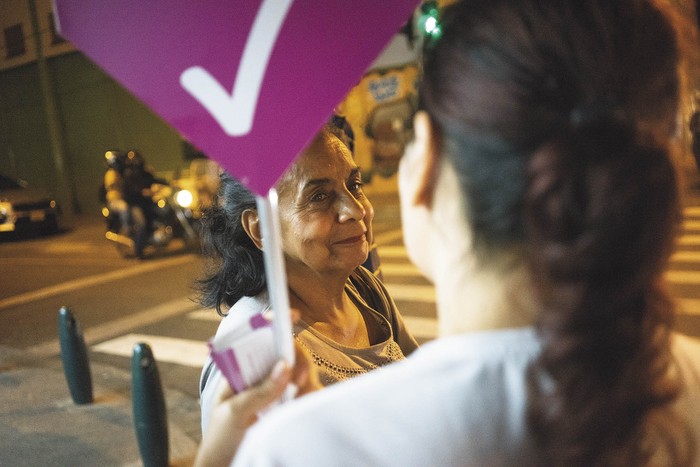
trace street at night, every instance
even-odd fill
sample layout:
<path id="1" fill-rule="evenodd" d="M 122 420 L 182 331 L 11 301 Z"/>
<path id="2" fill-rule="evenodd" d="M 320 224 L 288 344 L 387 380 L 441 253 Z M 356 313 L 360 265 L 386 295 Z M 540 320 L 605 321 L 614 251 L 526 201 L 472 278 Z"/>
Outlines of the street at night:
<path id="1" fill-rule="evenodd" d="M 77 0 L 2 0 L 0 19 L 4 32 L 0 68 L 0 465 L 140 466 L 245 465 L 403 465 L 590 465 L 625 464 L 695 465 L 699 442 L 700 258 L 700 0 L 561 2 L 455 2 L 451 0 L 389 0 L 385 2 L 201 2 L 88 2 Z M 679 184 L 683 218 L 665 271 L 660 260 L 672 241 L 670 218 L 677 221 Z M 673 302 L 673 333 L 668 332 L 670 312 L 659 285 Z M 225 321 L 213 307 L 233 310 Z"/>

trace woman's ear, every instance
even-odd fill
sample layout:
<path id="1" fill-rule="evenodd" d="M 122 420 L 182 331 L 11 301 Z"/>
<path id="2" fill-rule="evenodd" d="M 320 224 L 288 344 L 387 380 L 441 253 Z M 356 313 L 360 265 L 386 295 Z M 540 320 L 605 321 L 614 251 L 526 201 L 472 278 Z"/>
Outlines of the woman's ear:
<path id="1" fill-rule="evenodd" d="M 242 213 L 241 220 L 242 226 L 248 236 L 253 242 L 258 249 L 262 250 L 262 239 L 258 214 L 255 209 L 247 209 Z"/>
<path id="2" fill-rule="evenodd" d="M 415 175 L 416 185 L 414 193 L 414 204 L 431 207 L 433 199 L 433 195 L 437 180 L 439 175 L 441 154 L 440 142 L 434 126 L 428 114 L 423 111 L 418 111 L 414 117 L 414 136 L 413 147 L 415 161 L 412 170 L 416 171 Z"/>

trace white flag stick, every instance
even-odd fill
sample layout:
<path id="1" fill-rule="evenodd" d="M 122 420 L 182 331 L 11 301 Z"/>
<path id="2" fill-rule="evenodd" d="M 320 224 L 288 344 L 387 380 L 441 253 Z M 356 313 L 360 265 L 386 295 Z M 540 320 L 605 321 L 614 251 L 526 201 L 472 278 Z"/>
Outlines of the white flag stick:
<path id="1" fill-rule="evenodd" d="M 256 202 L 261 225 L 263 245 L 263 253 L 268 293 L 274 315 L 273 320 L 273 329 L 278 357 L 286 362 L 290 367 L 294 365 L 295 356 L 287 282 L 284 259 L 282 248 L 281 233 L 278 208 L 278 195 L 275 188 L 270 188 L 267 197 L 256 195 Z M 289 397 L 289 390 L 285 399 Z"/>

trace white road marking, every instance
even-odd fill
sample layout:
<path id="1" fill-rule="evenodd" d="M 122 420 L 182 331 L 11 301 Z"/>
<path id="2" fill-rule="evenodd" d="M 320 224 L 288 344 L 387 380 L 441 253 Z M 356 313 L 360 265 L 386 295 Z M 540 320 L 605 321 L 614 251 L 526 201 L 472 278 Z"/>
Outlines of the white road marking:
<path id="1" fill-rule="evenodd" d="M 168 362 L 201 369 L 207 358 L 209 351 L 206 342 L 162 336 L 135 334 L 127 334 L 122 336 L 99 344 L 92 347 L 93 351 L 132 358 L 134 346 L 140 343 L 145 343 L 149 345 L 157 362 Z"/>
<path id="2" fill-rule="evenodd" d="M 381 255 L 380 258 L 380 265 L 381 271 L 385 277 L 388 275 L 396 276 L 413 277 L 425 277 L 413 264 L 409 263 L 390 263 L 385 261 L 381 261 Z"/>
<path id="3" fill-rule="evenodd" d="M 673 270 L 665 272 L 665 276 L 668 281 L 675 284 L 700 285 L 700 271 L 693 271 Z"/>
<path id="4" fill-rule="evenodd" d="M 670 259 L 672 261 L 699 262 L 700 262 L 700 251 L 678 251 L 673 254 Z"/>
<path id="5" fill-rule="evenodd" d="M 217 322 L 221 321 L 224 317 L 219 316 L 214 309 L 202 309 L 200 310 L 193 311 L 187 314 L 187 319 L 193 319 L 197 320 Z"/>
<path id="6" fill-rule="evenodd" d="M 431 318 L 408 316 L 402 316 L 407 327 L 415 338 L 432 339 L 438 337 L 438 324 L 436 318 Z"/>
<path id="7" fill-rule="evenodd" d="M 187 297 L 182 297 L 145 310 L 89 328 L 83 330 L 83 337 L 87 346 L 130 331 L 136 328 L 149 325 L 200 307 Z M 60 344 L 58 338 L 29 348 L 28 352 L 37 357 L 44 357 L 60 354 Z"/>
<path id="8" fill-rule="evenodd" d="M 131 267 L 97 275 L 77 279 L 0 300 L 0 309 L 21 305 L 35 301 L 89 287 L 93 287 L 105 283 L 122 279 L 168 267 L 192 262 L 196 258 L 193 253 L 173 258 L 150 262 L 139 263 Z"/>
<path id="9" fill-rule="evenodd" d="M 678 306 L 678 310 L 679 314 L 694 315 L 700 315 L 700 299 L 677 299 Z"/>
<path id="10" fill-rule="evenodd" d="M 404 245 L 396 246 L 381 246 L 381 244 L 378 248 L 378 252 L 380 259 L 386 258 L 395 259 L 408 258 L 407 250 Z"/>
<path id="11" fill-rule="evenodd" d="M 435 303 L 435 292 L 433 286 L 425 285 L 412 285 L 406 284 L 384 283 L 392 298 L 396 301 L 402 300 L 407 301 L 412 301 L 424 303 Z"/>
<path id="12" fill-rule="evenodd" d="M 687 207 L 683 209 L 683 215 L 689 217 L 696 216 L 700 216 L 700 206 L 694 206 L 690 207 Z"/>
<path id="13" fill-rule="evenodd" d="M 403 234 L 401 229 L 390 230 L 385 232 L 379 233 L 374 235 L 374 242 L 377 243 L 380 253 L 382 249 L 381 245 L 392 242 L 397 240 L 401 240 L 403 238 Z"/>
<path id="14" fill-rule="evenodd" d="M 677 241 L 677 245 L 684 246 L 700 246 L 700 235 L 682 235 Z"/>

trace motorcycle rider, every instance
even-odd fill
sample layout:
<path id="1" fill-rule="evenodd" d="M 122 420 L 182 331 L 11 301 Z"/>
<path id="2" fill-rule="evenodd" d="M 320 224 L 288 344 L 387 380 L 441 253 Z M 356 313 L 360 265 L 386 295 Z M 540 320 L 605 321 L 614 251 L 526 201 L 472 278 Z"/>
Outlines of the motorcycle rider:
<path id="1" fill-rule="evenodd" d="M 155 208 L 152 198 L 152 185 L 157 184 L 167 184 L 167 181 L 156 178 L 151 170 L 147 168 L 145 158 L 139 151 L 133 149 L 128 151 L 126 155 L 124 169 L 122 173 L 124 190 L 123 189 L 124 198 L 129 207 L 129 211 L 136 256 L 143 259 L 145 246 L 152 229 L 152 224 L 155 213 Z"/>
<path id="2" fill-rule="evenodd" d="M 122 232 L 127 231 L 129 224 L 129 208 L 128 204 L 124 198 L 124 182 L 123 173 L 125 165 L 126 156 L 123 152 L 116 150 L 110 150 L 105 153 L 105 162 L 107 169 L 104 175 L 104 181 L 100 197 L 112 214 L 118 218 L 120 227 Z"/>

